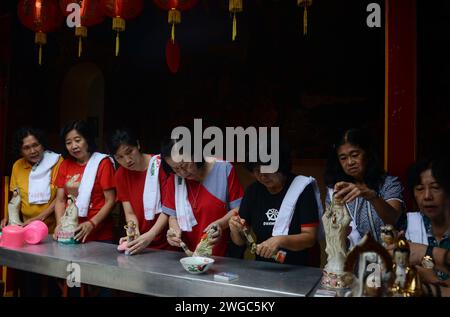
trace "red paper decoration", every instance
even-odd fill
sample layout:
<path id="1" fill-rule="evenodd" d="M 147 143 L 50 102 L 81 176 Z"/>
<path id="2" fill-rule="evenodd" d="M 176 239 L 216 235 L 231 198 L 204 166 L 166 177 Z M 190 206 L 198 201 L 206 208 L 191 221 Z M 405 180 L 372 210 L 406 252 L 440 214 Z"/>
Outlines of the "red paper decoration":
<path id="1" fill-rule="evenodd" d="M 39 47 L 38 60 L 40 66 L 42 63 L 42 46 L 46 44 L 47 40 L 46 33 L 55 31 L 63 23 L 63 17 L 59 9 L 57 0 L 20 0 L 18 4 L 18 15 L 19 19 L 23 25 L 35 32 L 35 42 Z"/>
<path id="2" fill-rule="evenodd" d="M 103 11 L 101 5 L 101 0 L 60 0 L 60 6 L 62 11 L 65 16 L 69 15 L 71 12 L 67 10 L 67 6 L 72 3 L 77 3 L 80 7 L 80 19 L 81 25 L 75 28 L 75 36 L 78 37 L 78 57 L 80 57 L 82 52 L 82 39 L 87 38 L 88 32 L 87 26 L 88 27 L 101 23 L 104 19 Z"/>

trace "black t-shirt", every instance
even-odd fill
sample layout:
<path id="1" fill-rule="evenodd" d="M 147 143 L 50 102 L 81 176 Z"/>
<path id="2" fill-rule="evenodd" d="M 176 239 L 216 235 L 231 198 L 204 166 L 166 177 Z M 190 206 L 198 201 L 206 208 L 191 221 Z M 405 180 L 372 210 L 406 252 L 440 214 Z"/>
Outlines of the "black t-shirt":
<path id="1" fill-rule="evenodd" d="M 246 220 L 253 230 L 257 239 L 258 244 L 272 237 L 272 233 L 273 227 L 283 200 L 295 176 L 291 173 L 288 177 L 286 184 L 281 192 L 277 194 L 272 194 L 267 190 L 265 186 L 258 182 L 253 183 L 246 190 L 239 209 L 239 215 Z M 308 184 L 297 201 L 293 217 L 289 229 L 289 235 L 301 233 L 301 227 L 310 226 L 318 226 L 319 222 L 317 202 L 312 184 Z M 286 264 L 307 265 L 307 250 L 298 251 L 296 252 L 285 250 L 287 252 L 285 262 Z M 256 260 L 272 262 L 276 262 L 272 259 L 268 259 L 256 256 Z"/>

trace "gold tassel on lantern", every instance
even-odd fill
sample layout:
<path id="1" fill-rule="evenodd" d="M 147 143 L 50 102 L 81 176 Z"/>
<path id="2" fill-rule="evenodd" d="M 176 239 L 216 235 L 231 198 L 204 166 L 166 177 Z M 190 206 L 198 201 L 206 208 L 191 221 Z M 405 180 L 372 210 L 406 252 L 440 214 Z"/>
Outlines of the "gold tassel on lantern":
<path id="1" fill-rule="evenodd" d="M 304 8 L 303 17 L 303 35 L 305 35 L 307 34 L 308 26 L 308 6 L 309 8 L 312 4 L 312 0 L 297 0 L 297 5 Z"/>
<path id="2" fill-rule="evenodd" d="M 238 13 L 243 11 L 243 1 L 241 0 L 229 0 L 229 12 L 233 14 L 232 31 L 232 41 L 236 41 L 235 40 L 237 36 L 237 24 L 236 13 Z"/>
<path id="3" fill-rule="evenodd" d="M 46 33 L 41 32 L 37 32 L 36 34 L 35 32 L 35 44 L 39 45 L 38 57 L 38 61 L 40 66 L 42 65 L 42 45 L 45 45 L 47 41 L 47 38 Z"/>
<path id="4" fill-rule="evenodd" d="M 78 37 L 78 57 L 80 57 L 82 52 L 82 40 L 83 38 L 87 38 L 87 28 L 83 26 L 81 26 L 75 28 L 75 36 Z"/>
<path id="5" fill-rule="evenodd" d="M 171 30 L 171 39 L 174 44 L 175 38 L 175 25 L 181 23 L 181 12 L 178 10 L 174 8 L 173 8 L 168 11 L 168 23 L 172 25 Z"/>
<path id="6" fill-rule="evenodd" d="M 123 18 L 118 17 L 114 17 L 116 18 L 113 18 L 113 22 L 112 29 L 117 32 L 116 39 L 115 56 L 118 56 L 119 52 L 120 44 L 119 37 L 119 33 L 124 31 L 125 30 L 126 22 Z"/>

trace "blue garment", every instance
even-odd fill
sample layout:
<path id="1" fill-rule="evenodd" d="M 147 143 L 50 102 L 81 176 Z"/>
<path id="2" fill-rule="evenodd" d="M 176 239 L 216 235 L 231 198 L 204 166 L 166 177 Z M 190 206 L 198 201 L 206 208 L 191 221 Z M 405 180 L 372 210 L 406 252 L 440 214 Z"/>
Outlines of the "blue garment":
<path id="1" fill-rule="evenodd" d="M 359 197 L 351 202 L 347 203 L 347 207 L 361 237 L 363 237 L 366 233 L 371 232 L 372 236 L 378 241 L 380 241 L 381 230 L 380 228 L 385 225 L 381 218 L 380 218 L 372 204 L 363 198 Z M 386 175 L 384 182 L 380 187 L 378 191 L 378 196 L 386 201 L 393 200 L 399 200 L 404 206 L 403 193 L 403 187 L 398 177 Z M 328 194 L 326 197 L 326 204 L 330 205 L 330 198 Z"/>

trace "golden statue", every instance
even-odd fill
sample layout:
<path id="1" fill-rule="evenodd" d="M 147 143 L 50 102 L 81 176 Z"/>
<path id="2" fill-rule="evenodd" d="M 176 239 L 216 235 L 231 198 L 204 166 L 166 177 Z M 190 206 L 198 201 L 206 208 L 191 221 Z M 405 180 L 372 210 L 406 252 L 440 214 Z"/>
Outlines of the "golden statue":
<path id="1" fill-rule="evenodd" d="M 393 271 L 395 275 L 395 279 L 393 284 L 391 288 L 392 295 L 395 297 L 416 297 L 421 295 L 421 284 L 419 276 L 417 271 L 414 267 L 409 264 L 410 250 L 409 245 L 405 237 L 403 236 L 398 239 L 394 252 L 393 261 L 394 259 Z"/>

